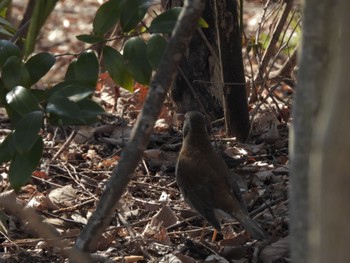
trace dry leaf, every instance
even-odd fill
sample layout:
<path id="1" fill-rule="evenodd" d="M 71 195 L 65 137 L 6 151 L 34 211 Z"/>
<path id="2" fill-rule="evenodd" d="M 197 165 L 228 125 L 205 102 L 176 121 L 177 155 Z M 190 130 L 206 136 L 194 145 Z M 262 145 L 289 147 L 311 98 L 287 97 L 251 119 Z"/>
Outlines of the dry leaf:
<path id="1" fill-rule="evenodd" d="M 171 130 L 171 126 L 169 125 L 165 119 L 158 119 L 155 124 L 154 129 L 154 131 L 160 133 L 169 132 Z"/>
<path id="2" fill-rule="evenodd" d="M 289 253 L 289 239 L 290 238 L 286 237 L 264 248 L 261 252 L 260 257 L 263 263 L 272 263 L 282 258 L 288 257 Z"/>
<path id="3" fill-rule="evenodd" d="M 60 207 L 68 207 L 74 205 L 76 201 L 77 193 L 78 191 L 75 189 L 70 185 L 67 185 L 60 188 L 53 189 L 48 195 L 49 198 L 54 204 L 59 206 Z"/>

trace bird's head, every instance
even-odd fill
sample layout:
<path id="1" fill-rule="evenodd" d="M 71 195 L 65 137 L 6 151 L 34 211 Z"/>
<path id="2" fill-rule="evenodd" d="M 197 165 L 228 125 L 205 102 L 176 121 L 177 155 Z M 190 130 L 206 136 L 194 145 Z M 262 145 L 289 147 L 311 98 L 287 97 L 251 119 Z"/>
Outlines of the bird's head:
<path id="1" fill-rule="evenodd" d="M 196 111 L 190 111 L 185 114 L 185 118 L 183 128 L 183 134 L 184 138 L 195 136 L 201 136 L 203 133 L 207 138 L 207 133 L 205 120 L 203 115 L 200 113 Z"/>

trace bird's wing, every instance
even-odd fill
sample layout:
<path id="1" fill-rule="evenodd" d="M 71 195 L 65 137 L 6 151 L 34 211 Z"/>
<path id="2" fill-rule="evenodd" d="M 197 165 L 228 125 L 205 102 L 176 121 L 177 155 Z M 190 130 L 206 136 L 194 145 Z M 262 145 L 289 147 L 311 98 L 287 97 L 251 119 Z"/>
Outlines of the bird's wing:
<path id="1" fill-rule="evenodd" d="M 244 202 L 242 196 L 240 189 L 237 183 L 234 179 L 230 174 L 227 174 L 226 179 L 227 177 L 228 184 L 229 184 L 231 189 L 231 193 L 239 202 L 244 210 L 248 213 L 248 211 Z"/>
<path id="2" fill-rule="evenodd" d="M 229 191 L 232 199 L 237 199 L 240 204 L 242 209 L 246 212 L 247 212 L 247 210 L 244 202 L 242 197 L 240 189 L 238 185 L 227 166 L 222 157 L 217 154 L 211 161 L 212 163 L 215 162 L 218 168 L 216 171 L 217 175 L 217 177 L 221 176 L 223 178 L 221 182 L 225 182 L 228 186 Z M 225 197 L 227 198 L 225 199 L 231 199 L 229 198 Z"/>
<path id="3" fill-rule="evenodd" d="M 190 206 L 200 214 L 211 224 L 218 230 L 221 230 L 220 224 L 217 218 L 216 218 L 214 210 L 215 206 L 215 192 L 216 187 L 211 187 L 214 186 L 212 181 L 215 175 L 211 175 L 212 169 L 204 163 L 199 162 L 194 165 L 188 165 L 188 163 L 194 159 L 185 157 L 180 159 L 177 166 L 177 182 L 186 201 Z"/>
<path id="4" fill-rule="evenodd" d="M 210 205 L 211 199 L 209 196 L 211 195 L 210 189 L 209 189 L 205 187 L 199 187 L 196 189 L 191 189 L 189 194 L 186 188 L 182 190 L 185 200 L 190 206 L 191 208 L 195 210 L 203 217 L 212 225 L 214 226 L 214 228 L 220 231 L 221 229 L 220 223 L 216 216 L 212 205 Z"/>

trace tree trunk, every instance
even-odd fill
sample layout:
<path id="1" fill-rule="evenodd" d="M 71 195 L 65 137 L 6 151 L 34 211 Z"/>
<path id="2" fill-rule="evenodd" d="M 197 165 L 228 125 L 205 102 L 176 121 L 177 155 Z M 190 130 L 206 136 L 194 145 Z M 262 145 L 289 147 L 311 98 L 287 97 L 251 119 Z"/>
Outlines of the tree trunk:
<path id="1" fill-rule="evenodd" d="M 221 82 L 218 71 L 219 63 L 217 51 L 217 42 L 216 31 L 214 30 L 215 18 L 211 6 L 208 0 L 202 16 L 209 25 L 209 28 L 203 29 L 198 29 L 192 40 L 187 53 L 183 58 L 176 81 L 171 89 L 172 98 L 176 104 L 179 113 L 184 113 L 191 110 L 197 110 L 208 114 L 213 120 L 223 116 L 222 103 L 222 95 Z M 176 5 L 177 3 L 172 3 Z"/>
<path id="2" fill-rule="evenodd" d="M 327 21 L 325 28 L 326 43 L 329 51 L 328 55 L 328 65 L 324 70 L 324 80 L 318 88 L 323 90 L 323 97 L 314 132 L 312 143 L 310 163 L 310 209 L 310 222 L 309 241 L 310 247 L 309 262 L 313 263 L 340 262 L 349 262 L 350 254 L 349 245 L 350 227 L 349 223 L 350 217 L 350 193 L 349 189 L 350 183 L 350 164 L 349 160 L 350 148 L 350 139 L 349 135 L 350 125 L 350 106 L 349 102 L 350 94 L 349 75 L 350 61 L 349 52 L 350 30 L 349 25 L 350 21 L 348 13 L 350 6 L 349 0 L 336 2 L 328 0 L 324 2 L 326 13 L 322 20 Z M 320 5 L 318 0 L 315 4 Z"/>
<path id="3" fill-rule="evenodd" d="M 206 29 L 198 29 L 192 41 L 189 50 L 181 64 L 182 71 L 178 76 L 175 84 L 172 88 L 172 96 L 178 108 L 178 112 L 184 113 L 190 110 L 198 110 L 207 113 L 213 120 L 223 116 L 223 108 L 225 112 L 227 133 L 231 136 L 237 136 L 238 140 L 245 141 L 249 131 L 249 120 L 242 55 L 241 38 L 238 22 L 237 4 L 236 1 L 226 0 L 218 0 L 216 1 L 208 1 L 203 14 L 203 17 L 210 27 Z"/>
<path id="4" fill-rule="evenodd" d="M 216 3 L 216 7 L 212 6 L 217 10 L 217 20 L 219 43 L 219 53 L 221 58 L 222 72 L 225 120 L 226 120 L 226 131 L 229 136 L 236 136 L 239 141 L 246 141 L 250 129 L 246 89 L 241 44 L 242 40 L 239 25 L 237 1 L 227 0 L 217 1 L 211 1 L 212 5 Z"/>
<path id="5" fill-rule="evenodd" d="M 350 6 L 348 1 L 335 2 L 330 0 L 309 0 L 305 3 L 303 27 L 303 42 L 299 75 L 299 82 L 296 94 L 293 114 L 294 118 L 293 129 L 291 133 L 291 189 L 290 193 L 291 207 L 291 240 L 292 262 L 304 263 L 309 262 L 315 263 L 332 262 L 349 262 L 350 252 L 348 248 L 350 209 L 348 202 L 350 195 L 348 188 L 350 184 L 350 163 L 348 159 L 350 151 L 350 139 L 349 135 L 350 123 L 350 105 L 348 101 L 350 90 L 348 78 L 349 59 L 346 55 L 350 52 L 348 44 L 350 39 L 349 17 L 346 13 Z"/>

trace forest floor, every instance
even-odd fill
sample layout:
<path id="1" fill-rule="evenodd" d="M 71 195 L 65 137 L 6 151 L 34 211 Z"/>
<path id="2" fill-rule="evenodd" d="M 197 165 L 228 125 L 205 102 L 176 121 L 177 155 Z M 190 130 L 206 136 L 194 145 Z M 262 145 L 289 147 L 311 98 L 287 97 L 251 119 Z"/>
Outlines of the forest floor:
<path id="1" fill-rule="evenodd" d="M 175 166 L 182 140 L 182 133 L 170 100 L 165 103 L 148 147 L 115 211 L 109 226 L 97 241 L 94 255 L 102 262 L 274 262 L 288 262 L 288 196 L 289 174 L 288 136 L 293 88 L 284 82 L 278 83 L 271 81 L 270 85 L 279 86 L 274 90 L 263 89 L 258 100 L 250 103 L 251 133 L 247 143 L 239 143 L 233 138 L 225 137 L 223 125 L 215 127 L 209 132 L 213 142 L 236 177 L 251 216 L 267 231 L 271 238 L 266 241 L 254 241 L 237 222 L 224 222 L 223 229 L 214 242 L 210 240 L 214 229 L 205 225 L 204 220 L 189 208 L 183 199 L 175 182 Z M 134 94 L 116 87 L 102 75 L 95 95 L 108 113 L 94 126 L 56 128 L 48 127 L 42 133 L 45 144 L 44 154 L 41 163 L 31 180 L 16 196 L 17 203 L 34 208 L 46 224 L 72 246 L 93 212 L 113 169 L 118 163 L 121 153 L 143 104 L 147 88 L 136 85 Z M 90 32 L 92 19 L 100 3 L 95 0 L 82 1 L 65 0 L 58 3 L 54 13 L 50 17 L 38 41 L 37 51 L 48 51 L 54 54 L 79 53 L 88 46 L 76 39 L 76 35 Z M 6 219 L 1 227 L 0 248 L 0 262 L 66 262 L 60 251 L 27 227 L 19 216 L 2 211 Z M 245 31 L 248 40 L 255 32 L 265 6 L 258 1 L 246 3 L 244 17 Z M 53 69 L 40 83 L 43 87 L 61 80 L 67 66 L 74 56 L 60 56 Z M 256 60 L 250 59 L 245 46 L 245 63 L 248 77 L 255 73 L 259 65 Z M 0 142 L 11 128 L 6 114 L 0 113 Z M 13 1 L 13 16 L 20 20 L 25 10 L 27 1 Z M 8 188 L 7 164 L 0 167 L 2 193 Z M 281 56 L 274 63 L 282 65 L 288 56 Z M 270 24 L 266 24 L 262 31 L 268 34 Z"/>

